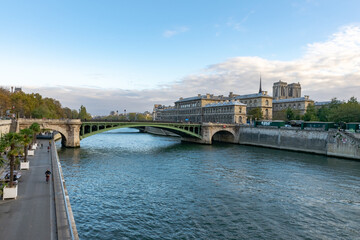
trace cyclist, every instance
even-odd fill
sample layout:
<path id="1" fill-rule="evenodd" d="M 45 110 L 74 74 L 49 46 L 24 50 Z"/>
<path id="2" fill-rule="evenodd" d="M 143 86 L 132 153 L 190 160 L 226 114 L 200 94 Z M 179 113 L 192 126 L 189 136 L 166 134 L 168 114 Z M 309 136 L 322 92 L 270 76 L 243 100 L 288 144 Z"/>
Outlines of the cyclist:
<path id="1" fill-rule="evenodd" d="M 46 179 L 47 184 L 48 183 L 51 173 L 51 172 L 48 168 L 46 172 L 45 171 Z"/>

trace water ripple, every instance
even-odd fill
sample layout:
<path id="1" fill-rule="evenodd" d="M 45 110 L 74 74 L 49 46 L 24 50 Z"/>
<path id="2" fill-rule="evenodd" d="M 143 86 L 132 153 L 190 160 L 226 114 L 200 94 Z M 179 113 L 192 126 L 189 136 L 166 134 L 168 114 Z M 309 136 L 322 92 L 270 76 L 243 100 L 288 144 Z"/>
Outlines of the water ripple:
<path id="1" fill-rule="evenodd" d="M 138 133 L 132 130 L 120 130 L 95 135 L 82 141 L 82 149 L 61 149 L 59 152 L 79 234 L 82 239 L 360 239 L 360 224 L 358 220 L 360 215 L 360 162 L 350 161 L 313 155 L 227 144 L 220 144 L 210 146 L 182 143 L 177 139 Z"/>

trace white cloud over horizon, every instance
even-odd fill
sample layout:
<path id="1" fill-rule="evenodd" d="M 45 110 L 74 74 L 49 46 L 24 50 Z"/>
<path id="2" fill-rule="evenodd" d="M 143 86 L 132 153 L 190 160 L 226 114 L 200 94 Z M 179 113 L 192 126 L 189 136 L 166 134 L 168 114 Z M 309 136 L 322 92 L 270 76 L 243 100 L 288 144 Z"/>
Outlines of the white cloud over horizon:
<path id="1" fill-rule="evenodd" d="M 211 65 L 194 74 L 186 76 L 179 81 L 157 89 L 137 90 L 86 88 L 64 86 L 35 88 L 30 86 L 22 88 L 27 92 L 38 92 L 45 96 L 57 99 L 65 106 L 78 109 L 82 105 L 86 106 L 90 113 L 106 115 L 113 110 L 120 110 L 127 109 L 127 112 L 152 110 L 153 104 L 172 104 L 180 97 L 189 97 L 199 94 L 211 93 L 225 95 L 231 91 L 237 94 L 246 94 L 258 92 L 260 72 L 263 80 L 263 90 L 267 90 L 271 95 L 273 83 L 280 80 L 290 83 L 295 82 L 300 82 L 302 87 L 302 95 L 310 95 L 310 98 L 316 101 L 322 101 L 329 100 L 334 97 L 347 100 L 352 96 L 360 98 L 360 25 L 354 24 L 343 27 L 337 32 L 330 36 L 326 41 L 311 43 L 306 46 L 302 57 L 289 61 L 275 61 L 253 56 L 244 56 L 232 58 L 220 63 Z M 164 37 L 173 37 L 179 30 L 164 32 Z"/>

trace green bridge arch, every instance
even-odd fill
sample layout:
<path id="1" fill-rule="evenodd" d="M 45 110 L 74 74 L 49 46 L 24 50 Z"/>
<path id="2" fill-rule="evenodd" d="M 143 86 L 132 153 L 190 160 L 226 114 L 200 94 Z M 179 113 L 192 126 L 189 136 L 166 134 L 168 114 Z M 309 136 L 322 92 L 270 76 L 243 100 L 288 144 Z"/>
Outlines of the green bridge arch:
<path id="1" fill-rule="evenodd" d="M 80 130 L 80 139 L 85 139 L 83 138 L 89 137 L 96 134 L 120 128 L 135 128 L 139 129 L 147 127 L 151 127 L 163 129 L 181 136 L 182 137 L 190 137 L 200 139 L 202 139 L 201 130 L 201 124 L 177 123 L 169 123 L 147 122 L 82 122 Z"/>

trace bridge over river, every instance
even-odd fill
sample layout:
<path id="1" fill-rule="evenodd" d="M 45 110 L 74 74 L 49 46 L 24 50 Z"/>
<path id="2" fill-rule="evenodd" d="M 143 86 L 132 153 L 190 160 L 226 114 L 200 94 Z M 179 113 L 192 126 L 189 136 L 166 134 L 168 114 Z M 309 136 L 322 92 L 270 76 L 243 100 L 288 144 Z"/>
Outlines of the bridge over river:
<path id="1" fill-rule="evenodd" d="M 18 119 L 16 127 L 18 130 L 29 127 L 32 123 L 36 122 L 40 124 L 41 129 L 53 130 L 59 132 L 62 137 L 62 145 L 66 147 L 80 147 L 80 141 L 95 134 L 119 128 L 135 128 L 143 131 L 147 127 L 163 129 L 176 134 L 184 141 L 188 141 L 205 144 L 211 144 L 213 140 L 219 140 L 226 142 L 237 143 L 239 140 L 239 125 L 235 124 L 221 124 L 203 123 L 201 124 L 185 123 L 157 122 L 153 121 L 142 122 L 132 121 L 121 121 L 117 122 L 109 121 L 90 121 L 82 122 L 78 119 Z"/>

